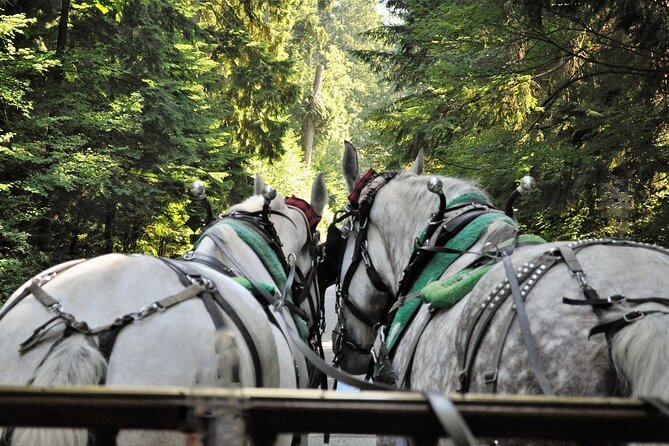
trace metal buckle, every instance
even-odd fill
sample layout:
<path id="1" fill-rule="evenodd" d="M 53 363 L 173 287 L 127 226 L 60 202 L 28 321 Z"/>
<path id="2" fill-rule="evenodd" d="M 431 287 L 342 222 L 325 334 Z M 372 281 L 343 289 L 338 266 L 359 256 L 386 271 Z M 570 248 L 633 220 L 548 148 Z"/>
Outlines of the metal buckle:
<path id="1" fill-rule="evenodd" d="M 185 260 L 191 260 L 195 257 L 194 255 L 194 251 L 192 250 L 190 250 L 188 251 L 182 255 L 182 259 Z"/>
<path id="2" fill-rule="evenodd" d="M 588 284 L 585 278 L 585 274 L 582 272 L 578 271 L 574 273 L 573 273 L 576 277 L 579 283 L 581 288 L 586 287 Z"/>
<path id="3" fill-rule="evenodd" d="M 40 287 L 41 286 L 47 283 L 53 279 L 54 278 L 55 278 L 58 273 L 56 272 L 50 272 L 52 273 L 45 274 L 39 277 L 38 276 L 37 283 Z"/>
<path id="4" fill-rule="evenodd" d="M 208 290 L 212 291 L 216 289 L 215 284 L 211 280 L 207 278 L 197 274 L 192 275 L 187 273 L 186 278 L 189 280 L 191 284 L 200 286 Z"/>
<path id="5" fill-rule="evenodd" d="M 285 296 L 279 292 L 278 291 L 274 294 L 276 299 L 272 305 L 274 310 L 279 313 L 281 310 L 285 305 Z"/>
<path id="6" fill-rule="evenodd" d="M 61 313 L 64 311 L 63 308 L 62 304 L 59 302 L 57 302 L 47 307 L 48 310 L 57 313 Z"/>
<path id="7" fill-rule="evenodd" d="M 621 295 L 612 295 L 607 298 L 607 302 L 611 304 L 618 303 L 620 303 L 626 299 L 626 297 Z"/>
<path id="8" fill-rule="evenodd" d="M 493 383 L 497 381 L 498 373 L 498 369 L 494 369 L 494 370 L 487 371 L 483 373 L 484 383 L 489 384 Z"/>
<path id="9" fill-rule="evenodd" d="M 624 314 L 623 316 L 623 320 L 628 323 L 635 321 L 644 317 L 645 317 L 645 313 L 640 311 L 634 311 Z"/>
<path id="10" fill-rule="evenodd" d="M 374 342 L 373 346 L 371 350 L 371 355 L 374 362 L 376 364 L 378 363 L 381 356 L 381 351 L 385 344 L 385 326 L 380 323 L 376 325 L 375 330 L 377 331 L 377 335 Z"/>
<path id="11" fill-rule="evenodd" d="M 163 311 L 164 309 L 158 302 L 154 302 L 149 305 L 140 308 L 138 312 L 132 315 L 133 319 L 140 320 L 158 311 Z"/>
<path id="12" fill-rule="evenodd" d="M 369 255 L 367 251 L 367 242 L 365 239 L 364 245 L 365 245 L 361 250 L 361 256 L 364 263 L 366 267 L 370 267 L 371 263 Z"/>

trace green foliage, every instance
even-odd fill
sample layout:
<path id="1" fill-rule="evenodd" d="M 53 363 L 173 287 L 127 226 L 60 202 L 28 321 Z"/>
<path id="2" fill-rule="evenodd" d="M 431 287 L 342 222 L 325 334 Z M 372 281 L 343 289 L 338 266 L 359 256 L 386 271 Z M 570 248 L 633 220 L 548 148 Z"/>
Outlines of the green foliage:
<path id="1" fill-rule="evenodd" d="M 0 250 L 3 258 L 0 285 L 5 292 L 41 269 L 65 260 L 111 252 L 143 252 L 168 256 L 182 253 L 188 246 L 191 229 L 186 226 L 188 198 L 186 189 L 193 179 L 204 179 L 215 212 L 249 194 L 243 161 L 256 152 L 271 156 L 281 152 L 282 137 L 287 128 L 287 109 L 295 101 L 297 89 L 292 80 L 291 62 L 285 57 L 280 30 L 286 6 L 276 2 L 206 2 L 200 7 L 187 0 L 73 0 L 70 5 L 67 27 L 59 26 L 61 2 L 38 1 L 10 3 L 0 19 L 0 103 L 4 112 L 0 117 Z M 56 52 L 56 41 L 66 44 Z"/>
<path id="2" fill-rule="evenodd" d="M 353 56 L 353 51 L 380 49 L 381 45 L 365 34 L 380 25 L 375 1 L 363 0 L 344 0 L 337 2 L 304 2 L 295 9 L 291 43 L 287 50 L 295 64 L 298 83 L 303 86 L 300 99 L 291 111 L 293 132 L 304 135 L 304 124 L 310 115 L 316 115 L 316 128 L 312 162 L 313 169 L 324 173 L 330 192 L 330 208 L 337 209 L 346 203 L 346 188 L 341 177 L 341 160 L 344 139 L 352 140 L 361 149 L 361 155 L 371 160 L 377 152 L 371 148 L 378 147 L 377 128 L 369 125 L 369 117 L 375 109 L 388 103 L 391 94 L 389 85 L 362 61 Z M 314 79 L 318 63 L 324 66 L 322 88 L 317 98 L 316 109 L 311 109 Z"/>
<path id="3" fill-rule="evenodd" d="M 527 228 L 549 239 L 612 235 L 626 235 L 666 244 L 667 202 L 664 198 L 669 153 L 666 149 L 667 121 L 667 86 L 657 54 L 665 54 L 669 47 L 669 10 L 655 2 L 539 2 L 488 0 L 471 1 L 395 0 L 386 3 L 400 15 L 402 22 L 373 33 L 378 38 L 395 46 L 393 51 L 362 51 L 358 54 L 392 80 L 402 97 L 373 116 L 394 165 L 412 158 L 422 147 L 428 154 L 428 170 L 473 179 L 491 192 L 501 207 L 519 177 L 529 173 L 538 178 L 539 192 L 524 198 L 519 218 Z"/>

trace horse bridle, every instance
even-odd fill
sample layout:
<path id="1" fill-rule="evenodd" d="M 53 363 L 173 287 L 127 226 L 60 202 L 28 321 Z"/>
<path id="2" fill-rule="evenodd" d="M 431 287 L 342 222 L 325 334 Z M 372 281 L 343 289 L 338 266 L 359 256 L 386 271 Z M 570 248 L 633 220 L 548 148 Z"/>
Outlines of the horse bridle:
<path id="1" fill-rule="evenodd" d="M 333 332 L 336 336 L 338 347 L 335 351 L 340 352 L 344 345 L 351 350 L 363 354 L 369 354 L 372 349 L 363 347 L 349 336 L 342 308 L 346 307 L 351 313 L 355 317 L 368 327 L 377 330 L 383 323 L 392 301 L 389 297 L 393 294 L 390 287 L 385 284 L 373 263 L 368 251 L 367 231 L 371 207 L 378 191 L 397 175 L 398 171 L 391 171 L 378 173 L 370 168 L 356 183 L 349 197 L 349 203 L 344 210 L 338 212 L 328 230 L 328 237 L 325 249 L 325 262 L 336 263 L 334 282 L 336 287 L 336 298 L 335 309 L 338 316 L 338 327 Z M 368 317 L 361 308 L 350 299 L 349 292 L 350 283 L 361 262 L 364 263 L 366 272 L 373 286 L 387 296 L 384 310 L 380 312 L 379 317 L 375 319 Z M 357 233 L 351 261 L 342 279 L 341 269 L 344 255 L 346 250 L 346 241 L 350 233 L 356 230 L 357 224 Z M 336 226 L 348 218 L 343 231 Z M 341 359 L 338 354 L 332 363 L 337 364 Z"/>
<path id="2" fill-rule="evenodd" d="M 383 282 L 368 253 L 367 228 L 371 207 L 379 190 L 398 174 L 394 171 L 378 174 L 371 169 L 357 181 L 353 191 L 349 196 L 349 204 L 335 220 L 328 231 L 328 240 L 326 244 L 326 262 L 329 257 L 339 256 L 338 264 L 341 269 L 345 249 L 346 239 L 357 223 L 359 228 L 351 263 L 340 283 L 341 271 L 337 270 L 336 284 L 337 290 L 337 299 L 336 306 L 339 322 L 337 337 L 339 343 L 358 353 L 369 354 L 373 349 L 363 347 L 349 336 L 343 314 L 340 310 L 344 306 L 359 320 L 368 327 L 382 334 L 382 328 L 389 323 L 396 299 L 390 299 L 394 292 Z M 396 298 L 407 298 L 410 288 L 422 269 L 437 252 L 448 252 L 447 248 L 441 247 L 469 223 L 482 214 L 490 211 L 494 208 L 488 203 L 469 201 L 446 206 L 446 199 L 443 192 L 439 190 L 440 203 L 439 210 L 431 216 L 420 240 L 416 240 L 416 247 L 404 271 L 403 278 L 398 287 Z M 387 296 L 383 311 L 374 319 L 367 316 L 349 297 L 348 289 L 353 276 L 361 262 L 364 262 L 367 274 L 374 287 Z M 349 222 L 343 232 L 334 226 L 349 217 Z M 330 241 L 331 237 L 338 239 L 337 243 Z"/>

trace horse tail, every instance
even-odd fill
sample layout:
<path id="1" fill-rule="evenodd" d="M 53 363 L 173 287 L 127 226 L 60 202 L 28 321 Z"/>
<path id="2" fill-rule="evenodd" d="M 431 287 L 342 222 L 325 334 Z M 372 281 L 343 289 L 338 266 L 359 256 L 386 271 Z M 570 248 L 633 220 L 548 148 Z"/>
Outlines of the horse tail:
<path id="1" fill-rule="evenodd" d="M 84 336 L 74 335 L 62 339 L 48 354 L 36 371 L 32 381 L 32 385 L 43 386 L 58 386 L 91 385 L 99 384 L 106 373 L 106 361 L 102 355 Z M 85 446 L 88 442 L 88 432 L 84 429 L 67 429 L 17 428 L 14 432 L 11 446 L 33 445 L 76 446 Z"/>
<path id="2" fill-rule="evenodd" d="M 661 314 L 649 315 L 633 322 L 619 331 L 611 340 L 611 356 L 618 375 L 623 377 L 627 382 L 631 396 L 636 397 L 655 397 L 665 400 L 669 400 L 669 376 L 666 372 L 669 366 L 669 316 Z"/>

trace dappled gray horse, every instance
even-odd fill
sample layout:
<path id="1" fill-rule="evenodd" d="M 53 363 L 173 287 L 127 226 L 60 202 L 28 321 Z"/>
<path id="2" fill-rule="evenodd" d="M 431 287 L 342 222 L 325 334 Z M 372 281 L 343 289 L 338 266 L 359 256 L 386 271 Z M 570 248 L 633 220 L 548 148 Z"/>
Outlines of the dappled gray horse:
<path id="1" fill-rule="evenodd" d="M 307 367 L 303 356 L 268 316 L 269 300 L 286 298 L 283 314 L 291 314 L 283 324 L 306 337 L 309 324 L 318 323 L 319 314 L 310 313 L 308 300 L 290 303 L 291 293 L 294 301 L 307 295 L 290 284 L 295 268 L 311 279 L 304 286 L 309 289 L 315 282 L 311 273 L 316 261 L 314 235 L 317 218 L 327 202 L 327 192 L 321 175 L 313 182 L 311 206 L 299 199 L 256 195 L 236 206 L 207 228 L 194 249 L 178 260 L 141 255 L 112 254 L 58 265 L 30 280 L 12 295 L 0 314 L 0 385 L 70 386 L 75 385 L 137 386 L 225 386 L 306 387 Z M 7 428 L 2 432 L 1 443 L 15 445 L 87 445 L 86 430 L 23 429 Z M 184 434 L 127 430 L 118 435 L 118 445 L 184 445 Z M 259 176 L 256 181 L 256 194 L 264 188 Z"/>
<path id="2" fill-rule="evenodd" d="M 436 389 L 446 392 L 488 392 L 593 396 L 627 395 L 669 398 L 669 263 L 669 251 L 663 248 L 621 239 L 604 239 L 546 243 L 537 237 L 521 235 L 515 221 L 493 208 L 486 194 L 472 183 L 453 178 L 421 176 L 422 154 L 409 172 L 359 173 L 355 148 L 347 142 L 344 159 L 344 175 L 350 191 L 350 205 L 335 218 L 344 223 L 341 250 L 337 253 L 336 231 L 329 233 L 327 257 L 340 259 L 337 308 L 339 320 L 334 347 L 341 369 L 357 374 L 366 373 L 372 355 L 377 379 L 416 389 Z M 443 187 L 443 197 L 428 190 L 439 191 L 439 181 Z"/>

